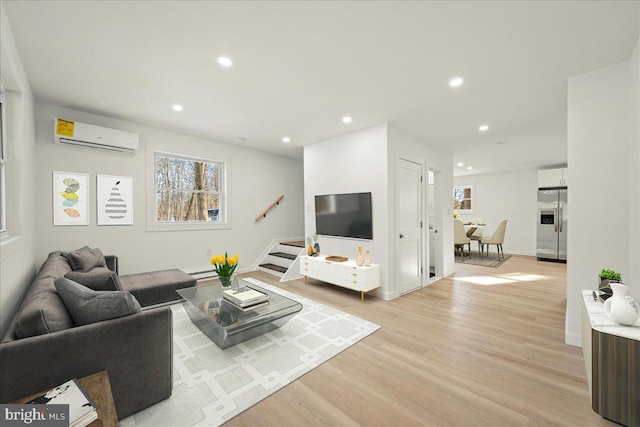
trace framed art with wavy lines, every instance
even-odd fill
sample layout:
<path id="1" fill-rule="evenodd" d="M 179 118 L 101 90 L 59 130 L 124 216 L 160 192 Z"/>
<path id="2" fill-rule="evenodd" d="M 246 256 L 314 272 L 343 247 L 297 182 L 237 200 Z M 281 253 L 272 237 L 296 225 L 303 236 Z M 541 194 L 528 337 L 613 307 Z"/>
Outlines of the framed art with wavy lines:
<path id="1" fill-rule="evenodd" d="M 89 225 L 89 176 L 85 174 L 53 171 L 53 226 Z"/>
<path id="2" fill-rule="evenodd" d="M 106 175 L 97 175 L 97 225 L 133 225 L 133 220 L 132 177 L 126 177 Z"/>

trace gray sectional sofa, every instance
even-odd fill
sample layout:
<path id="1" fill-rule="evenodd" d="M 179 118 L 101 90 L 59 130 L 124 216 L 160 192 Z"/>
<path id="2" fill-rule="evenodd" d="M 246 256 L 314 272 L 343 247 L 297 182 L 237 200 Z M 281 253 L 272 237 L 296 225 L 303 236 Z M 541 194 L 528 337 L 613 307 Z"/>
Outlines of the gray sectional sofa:
<path id="1" fill-rule="evenodd" d="M 97 265 L 85 270 L 67 254 L 52 252 L 39 271 L 0 346 L 0 403 L 6 403 L 30 394 L 56 386 L 72 378 L 79 378 L 104 370 L 108 372 L 118 417 L 122 419 L 170 396 L 172 391 L 172 315 L 169 307 L 155 305 L 178 299 L 175 289 L 196 285 L 196 280 L 179 270 L 170 270 L 117 277 L 117 257 L 107 256 Z M 138 313 L 77 326 L 57 291 L 54 282 L 62 276 L 85 283 L 93 289 L 103 291 L 115 290 L 131 292 L 144 309 Z"/>

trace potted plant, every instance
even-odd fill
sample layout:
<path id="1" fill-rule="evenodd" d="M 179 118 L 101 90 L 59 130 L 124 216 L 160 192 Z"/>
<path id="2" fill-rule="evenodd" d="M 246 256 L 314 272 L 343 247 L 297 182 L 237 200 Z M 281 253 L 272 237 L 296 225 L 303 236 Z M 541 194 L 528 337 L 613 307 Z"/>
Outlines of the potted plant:
<path id="1" fill-rule="evenodd" d="M 612 291 L 609 285 L 610 282 L 621 282 L 621 275 L 613 270 L 603 268 L 600 273 L 599 276 L 600 281 L 599 290 L 603 301 L 607 299 L 612 296 Z"/>

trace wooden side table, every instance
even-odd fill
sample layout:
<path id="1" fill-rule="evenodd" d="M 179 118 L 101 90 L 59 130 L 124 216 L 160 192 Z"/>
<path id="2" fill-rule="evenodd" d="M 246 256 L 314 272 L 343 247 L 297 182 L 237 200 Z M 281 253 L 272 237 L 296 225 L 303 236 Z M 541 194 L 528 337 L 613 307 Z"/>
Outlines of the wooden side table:
<path id="1" fill-rule="evenodd" d="M 90 427 L 117 427 L 119 425 L 111 388 L 107 371 L 102 371 L 77 380 L 97 405 L 98 419 L 89 424 Z M 17 404 L 27 402 L 48 390 L 44 390 L 29 396 L 27 396 L 12 402 Z"/>
<path id="2" fill-rule="evenodd" d="M 583 290 L 582 336 L 583 352 L 589 386 L 591 393 L 593 410 L 605 418 L 626 426 L 640 426 L 640 365 L 640 319 L 631 327 L 618 325 L 612 322 L 604 312 L 603 304 L 593 298 L 593 290 Z"/>

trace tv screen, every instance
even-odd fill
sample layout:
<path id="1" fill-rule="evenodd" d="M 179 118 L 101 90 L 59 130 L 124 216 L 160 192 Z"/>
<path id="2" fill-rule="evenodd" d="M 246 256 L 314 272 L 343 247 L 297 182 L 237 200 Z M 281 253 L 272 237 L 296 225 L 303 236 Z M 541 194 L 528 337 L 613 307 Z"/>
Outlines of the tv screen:
<path id="1" fill-rule="evenodd" d="M 335 194 L 329 195 L 315 195 L 316 230 L 317 234 L 321 235 L 365 239 L 371 240 L 373 238 L 372 223 L 372 216 L 371 193 L 368 192 L 364 193 Z"/>

